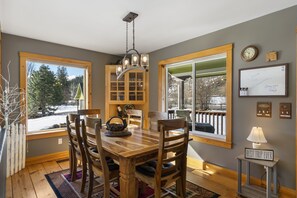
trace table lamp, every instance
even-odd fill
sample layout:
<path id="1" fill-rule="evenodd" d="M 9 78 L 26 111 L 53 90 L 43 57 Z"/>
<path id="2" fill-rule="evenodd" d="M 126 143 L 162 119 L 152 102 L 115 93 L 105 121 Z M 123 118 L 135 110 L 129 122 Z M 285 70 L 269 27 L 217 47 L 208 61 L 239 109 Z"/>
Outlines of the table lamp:
<path id="1" fill-rule="evenodd" d="M 261 127 L 253 127 L 251 131 L 251 132 L 247 138 L 247 140 L 253 142 L 252 146 L 253 146 L 254 149 L 256 149 L 260 147 L 261 143 L 267 143 L 267 141 L 264 135 L 263 131 Z"/>

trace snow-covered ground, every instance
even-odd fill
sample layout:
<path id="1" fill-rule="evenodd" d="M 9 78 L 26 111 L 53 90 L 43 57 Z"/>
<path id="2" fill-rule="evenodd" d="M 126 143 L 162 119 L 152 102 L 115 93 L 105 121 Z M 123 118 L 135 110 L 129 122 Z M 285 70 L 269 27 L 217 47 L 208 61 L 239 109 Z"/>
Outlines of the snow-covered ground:
<path id="1" fill-rule="evenodd" d="M 50 128 L 51 127 L 55 124 L 66 123 L 66 117 L 68 113 L 75 112 L 77 111 L 77 107 L 74 105 L 64 106 L 66 105 L 63 105 L 59 106 L 57 111 L 54 113 L 59 115 L 53 115 L 40 118 L 28 119 L 28 131 L 29 133 L 32 132 Z"/>

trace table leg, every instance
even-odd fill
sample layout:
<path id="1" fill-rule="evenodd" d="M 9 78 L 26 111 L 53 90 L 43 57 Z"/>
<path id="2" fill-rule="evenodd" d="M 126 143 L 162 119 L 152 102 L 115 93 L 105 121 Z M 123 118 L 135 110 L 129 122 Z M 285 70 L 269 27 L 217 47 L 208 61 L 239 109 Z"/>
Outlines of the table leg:
<path id="1" fill-rule="evenodd" d="M 241 184 L 241 182 L 242 178 L 241 180 L 242 176 L 242 162 L 239 158 L 238 161 L 238 170 L 237 168 L 238 172 L 238 193 L 242 193 Z"/>
<path id="2" fill-rule="evenodd" d="M 277 168 L 276 164 L 273 168 L 273 178 L 274 188 L 274 192 L 273 190 L 274 195 L 277 195 L 278 194 L 278 190 L 277 175 Z"/>
<path id="3" fill-rule="evenodd" d="M 125 157 L 121 157 L 119 158 L 120 170 L 120 197 L 123 198 L 130 198 L 135 197 L 136 190 L 135 187 L 136 183 L 135 182 L 135 163 L 134 159 L 124 158 Z"/>
<path id="4" fill-rule="evenodd" d="M 246 164 L 246 185 L 250 185 L 250 162 L 247 161 Z"/>
<path id="5" fill-rule="evenodd" d="M 271 198 L 271 168 L 266 166 L 265 165 L 266 173 L 266 184 L 267 182 L 266 191 L 266 198 Z"/>

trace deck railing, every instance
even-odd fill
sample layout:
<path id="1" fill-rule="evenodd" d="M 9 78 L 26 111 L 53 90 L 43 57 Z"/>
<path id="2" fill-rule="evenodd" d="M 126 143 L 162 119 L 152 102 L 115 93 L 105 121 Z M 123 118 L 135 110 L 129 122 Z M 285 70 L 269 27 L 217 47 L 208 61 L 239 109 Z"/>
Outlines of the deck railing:
<path id="1" fill-rule="evenodd" d="M 195 122 L 198 123 L 207 123 L 211 125 L 215 128 L 214 134 L 216 135 L 220 135 L 225 136 L 226 134 L 226 112 L 220 111 L 198 111 L 198 109 L 195 113 Z M 169 119 L 173 119 L 176 117 L 175 110 L 168 110 L 168 117 Z"/>

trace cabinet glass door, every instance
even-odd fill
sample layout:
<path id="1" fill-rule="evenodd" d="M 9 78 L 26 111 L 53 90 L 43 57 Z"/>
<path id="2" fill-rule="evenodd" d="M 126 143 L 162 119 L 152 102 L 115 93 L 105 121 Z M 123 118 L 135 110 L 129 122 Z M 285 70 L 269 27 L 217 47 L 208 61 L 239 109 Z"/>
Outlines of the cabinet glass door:
<path id="1" fill-rule="evenodd" d="M 117 80 L 117 76 L 116 73 L 112 72 L 111 74 L 110 72 L 110 100 L 113 101 L 124 101 L 125 99 L 125 78 L 124 76 Z"/>
<path id="2" fill-rule="evenodd" d="M 144 99 L 144 73 L 142 72 L 130 72 L 129 75 L 129 100 L 132 101 L 143 101 Z"/>

